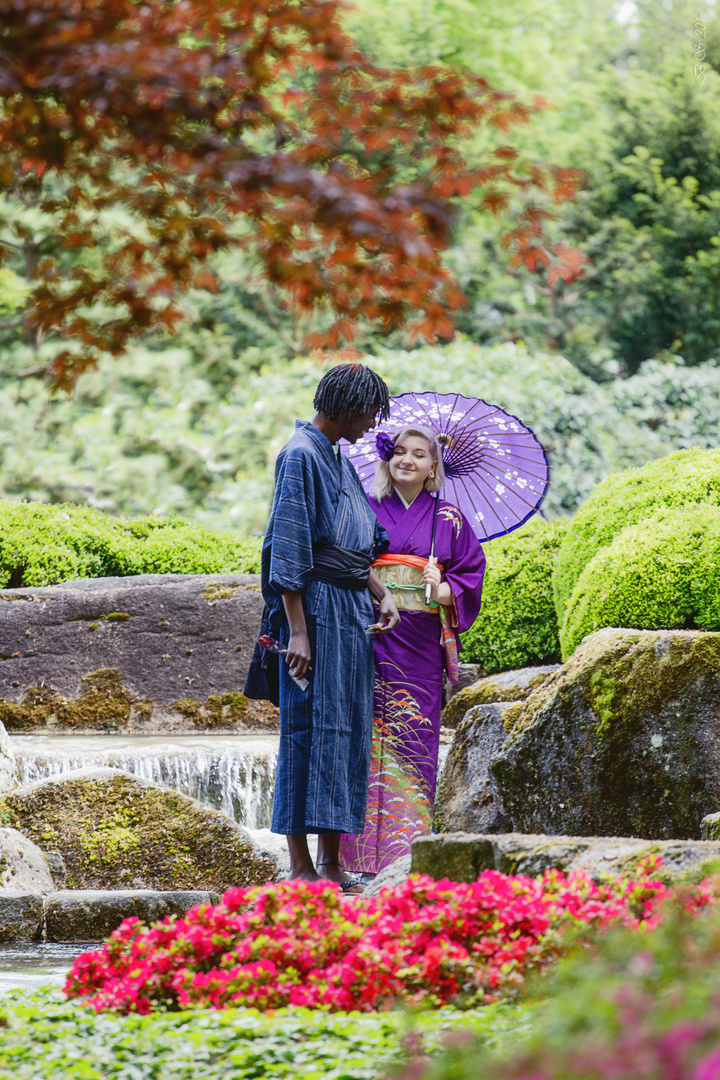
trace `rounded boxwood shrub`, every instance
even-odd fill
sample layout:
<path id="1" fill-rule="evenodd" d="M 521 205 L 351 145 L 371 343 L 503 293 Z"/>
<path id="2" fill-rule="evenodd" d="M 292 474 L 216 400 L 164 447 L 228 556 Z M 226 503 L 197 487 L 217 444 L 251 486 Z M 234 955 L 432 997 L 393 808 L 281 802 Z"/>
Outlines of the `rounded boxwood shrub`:
<path id="1" fill-rule="evenodd" d="M 605 626 L 642 629 L 720 629 L 720 507 L 708 503 L 660 511 L 645 520 L 621 530 L 609 545 L 600 549 L 583 570 L 568 603 L 561 629 L 563 658 L 569 656 L 586 635 Z"/>
<path id="2" fill-rule="evenodd" d="M 193 573 L 258 572 L 260 541 L 235 538 L 230 534 L 201 527 L 178 517 L 127 519 L 107 515 L 96 509 L 68 503 L 53 504 L 0 501 L 0 588 L 36 587 L 89 577 L 124 576 L 148 573 Z"/>
<path id="3" fill-rule="evenodd" d="M 549 523 L 536 516 L 520 529 L 505 537 L 494 539 L 485 546 L 487 563 L 481 612 L 471 629 L 463 635 L 462 661 L 479 662 L 488 674 L 532 665 L 557 662 L 560 657 L 560 644 L 552 591 L 552 574 L 557 551 L 569 525 L 567 519 Z"/>
<path id="4" fill-rule="evenodd" d="M 660 509 L 705 502 L 720 506 L 720 450 L 693 449 L 676 452 L 638 469 L 631 469 L 608 477 L 598 485 L 576 514 L 560 548 L 553 578 L 556 610 L 561 624 L 570 598 L 584 570 L 600 549 L 610 544 L 618 533 L 628 526 L 643 521 Z"/>

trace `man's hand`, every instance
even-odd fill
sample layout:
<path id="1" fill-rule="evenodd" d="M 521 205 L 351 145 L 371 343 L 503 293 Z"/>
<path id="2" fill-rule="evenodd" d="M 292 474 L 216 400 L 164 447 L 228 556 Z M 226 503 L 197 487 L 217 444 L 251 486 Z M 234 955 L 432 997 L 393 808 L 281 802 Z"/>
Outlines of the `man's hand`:
<path id="1" fill-rule="evenodd" d="M 285 659 L 294 678 L 301 679 L 306 675 L 311 668 L 311 650 L 304 611 L 302 593 L 287 590 L 282 593 L 283 602 L 290 630 L 290 636 Z"/>
<path id="2" fill-rule="evenodd" d="M 377 624 L 377 633 L 384 633 L 392 631 L 400 622 L 400 617 L 394 600 L 390 592 L 378 576 L 375 570 L 371 568 L 369 574 L 369 589 L 372 596 L 379 605 L 379 619 Z"/>
<path id="3" fill-rule="evenodd" d="M 303 678 L 311 669 L 311 650 L 309 638 L 306 632 L 291 633 L 285 657 L 286 661 L 294 678 L 299 679 Z"/>
<path id="4" fill-rule="evenodd" d="M 386 633 L 391 631 L 400 623 L 400 616 L 395 601 L 388 590 L 379 602 L 379 618 L 378 616 L 379 633 Z"/>

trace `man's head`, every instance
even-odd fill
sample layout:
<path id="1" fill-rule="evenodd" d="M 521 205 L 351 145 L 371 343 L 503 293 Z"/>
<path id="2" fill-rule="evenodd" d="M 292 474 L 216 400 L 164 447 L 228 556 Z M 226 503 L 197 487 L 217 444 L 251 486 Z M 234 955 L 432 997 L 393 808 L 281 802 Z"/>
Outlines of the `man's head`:
<path id="1" fill-rule="evenodd" d="M 355 363 L 335 366 L 325 374 L 318 385 L 313 403 L 318 413 L 334 423 L 338 436 L 354 443 L 376 424 L 377 418 L 386 419 L 389 414 L 389 396 L 387 386 L 381 377 L 369 367 Z"/>

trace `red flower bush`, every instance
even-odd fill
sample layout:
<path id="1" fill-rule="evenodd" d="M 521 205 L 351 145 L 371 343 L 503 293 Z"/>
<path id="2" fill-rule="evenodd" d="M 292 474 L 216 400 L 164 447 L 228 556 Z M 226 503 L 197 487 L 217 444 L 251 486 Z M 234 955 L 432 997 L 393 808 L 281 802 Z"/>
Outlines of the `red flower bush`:
<path id="1" fill-rule="evenodd" d="M 544 967 L 558 954 L 561 931 L 572 925 L 651 925 L 659 918 L 659 904 L 669 890 L 650 876 L 650 866 L 634 881 L 620 879 L 598 886 L 584 871 L 564 875 L 554 870 L 537 879 L 485 871 L 476 883 L 462 884 L 415 876 L 402 886 L 366 900 L 348 899 L 332 883 L 292 881 L 250 889 L 230 889 L 219 906 L 197 905 L 182 919 L 168 918 L 148 929 L 135 918 L 126 919 L 100 951 L 81 955 L 76 961 L 64 986 L 68 997 L 85 998 L 93 1008 L 148 1013 L 154 1008 L 243 1005 L 266 1009 L 289 1005 L 338 1010 L 377 1010 L 401 999 L 433 1005 L 482 1003 L 520 987 L 528 971 Z M 711 886 L 695 889 L 690 904 L 702 907 L 712 896 Z"/>

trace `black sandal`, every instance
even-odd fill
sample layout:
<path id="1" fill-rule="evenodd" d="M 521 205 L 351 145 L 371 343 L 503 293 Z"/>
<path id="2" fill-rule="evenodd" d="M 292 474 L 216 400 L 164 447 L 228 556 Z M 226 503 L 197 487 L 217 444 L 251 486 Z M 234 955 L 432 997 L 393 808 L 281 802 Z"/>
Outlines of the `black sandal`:
<path id="1" fill-rule="evenodd" d="M 358 879 L 350 879 L 350 880 L 338 883 L 341 890 L 344 893 L 357 886 L 361 887 L 364 891 L 366 885 Z"/>
<path id="2" fill-rule="evenodd" d="M 338 885 L 343 893 L 348 892 L 351 888 L 360 887 L 364 890 L 366 884 L 357 878 L 350 878 L 352 879 L 342 882 L 332 882 Z M 324 861 L 315 864 L 316 868 L 329 865 L 340 866 L 341 864 L 336 861 Z M 332 879 L 324 879 L 328 881 Z"/>

